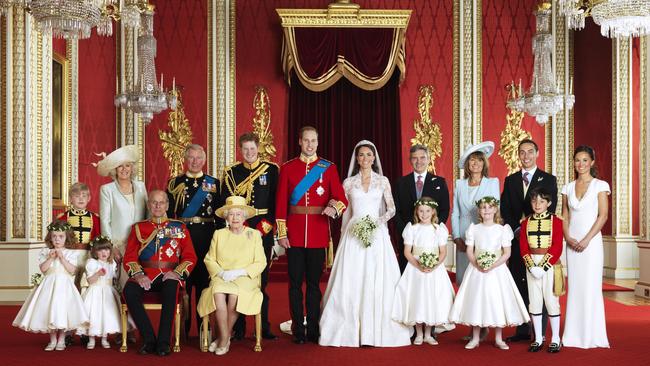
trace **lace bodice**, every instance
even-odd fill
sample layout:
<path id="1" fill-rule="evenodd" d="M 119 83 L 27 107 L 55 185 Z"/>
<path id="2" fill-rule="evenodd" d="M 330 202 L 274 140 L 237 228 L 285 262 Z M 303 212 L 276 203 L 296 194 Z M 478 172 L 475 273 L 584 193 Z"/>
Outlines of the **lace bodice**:
<path id="1" fill-rule="evenodd" d="M 391 187 L 387 178 L 372 171 L 371 176 L 370 184 L 366 193 L 363 188 L 360 174 L 347 178 L 343 183 L 344 190 L 349 203 L 347 213 L 351 219 L 359 218 L 367 215 L 377 219 L 380 223 L 384 224 L 395 215 L 396 210 L 391 191 Z"/>

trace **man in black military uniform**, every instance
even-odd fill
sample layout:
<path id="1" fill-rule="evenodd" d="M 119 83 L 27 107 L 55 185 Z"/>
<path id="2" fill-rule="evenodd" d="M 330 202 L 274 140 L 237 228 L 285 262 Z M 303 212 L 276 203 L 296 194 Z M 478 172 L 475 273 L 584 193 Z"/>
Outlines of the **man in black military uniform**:
<path id="1" fill-rule="evenodd" d="M 239 139 L 240 150 L 244 161 L 236 163 L 225 170 L 221 189 L 222 204 L 231 195 L 246 197 L 246 203 L 256 209 L 256 215 L 247 219 L 247 225 L 260 231 L 262 235 L 264 248 L 267 259 L 269 260 L 274 243 L 273 234 L 273 224 L 275 220 L 275 197 L 279 173 L 279 169 L 276 164 L 260 159 L 258 153 L 259 138 L 253 133 L 245 133 Z M 262 313 L 262 336 L 266 339 L 278 339 L 271 331 L 268 317 L 269 297 L 265 290 L 268 280 L 269 266 L 271 262 L 267 260 L 267 265 L 261 277 L 261 289 L 263 294 Z M 235 324 L 233 333 L 236 340 L 243 338 L 245 331 L 245 316 L 240 316 Z"/>
<path id="2" fill-rule="evenodd" d="M 186 282 L 186 291 L 189 298 L 189 309 L 196 309 L 196 305 L 192 305 L 192 290 L 195 290 L 195 301 L 199 298 L 203 290 L 209 285 L 210 279 L 205 265 L 203 261 L 209 249 L 214 231 L 219 228 L 223 227 L 223 222 L 215 216 L 216 209 L 220 207 L 220 183 L 217 178 L 204 174 L 203 170 L 206 160 L 206 155 L 203 147 L 197 144 L 192 144 L 185 149 L 185 161 L 187 170 L 184 174 L 169 180 L 167 190 L 169 201 L 168 217 L 182 221 L 188 227 L 197 258 L 197 264 Z M 184 325 L 187 334 L 191 329 L 191 311 L 189 316 Z M 197 328 L 200 329 L 201 320 L 197 314 Z"/>

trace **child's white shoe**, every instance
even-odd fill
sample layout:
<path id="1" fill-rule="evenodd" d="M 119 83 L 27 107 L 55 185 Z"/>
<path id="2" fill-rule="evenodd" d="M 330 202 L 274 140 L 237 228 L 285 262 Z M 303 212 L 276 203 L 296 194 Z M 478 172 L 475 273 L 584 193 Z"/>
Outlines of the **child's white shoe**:
<path id="1" fill-rule="evenodd" d="M 101 344 L 103 348 L 107 349 L 111 348 L 110 344 L 107 338 L 105 337 L 104 336 L 101 340 Z"/>
<path id="2" fill-rule="evenodd" d="M 470 350 L 478 347 L 479 346 L 479 342 L 477 341 L 471 340 L 466 344 L 465 349 L 469 349 Z"/>
<path id="3" fill-rule="evenodd" d="M 95 348 L 95 337 L 90 337 L 86 346 L 87 349 L 90 350 L 91 350 Z"/>
<path id="4" fill-rule="evenodd" d="M 61 351 L 66 349 L 65 339 L 59 339 L 59 340 L 56 345 L 55 350 L 57 351 Z"/>
<path id="5" fill-rule="evenodd" d="M 438 343 L 434 337 L 429 336 L 424 338 L 424 342 L 431 345 L 438 345 Z"/>
<path id="6" fill-rule="evenodd" d="M 416 335 L 416 336 L 413 342 L 414 345 L 422 345 L 423 343 L 423 337 L 420 333 L 420 335 Z"/>
<path id="7" fill-rule="evenodd" d="M 215 352 L 216 348 L 217 348 L 218 340 L 216 340 L 212 342 L 209 346 L 208 351 L 211 352 Z"/>
<path id="8" fill-rule="evenodd" d="M 501 341 L 496 341 L 495 344 L 496 347 L 502 350 L 509 350 L 509 347 L 505 342 Z"/>
<path id="9" fill-rule="evenodd" d="M 50 352 L 48 351 L 52 351 L 54 350 L 56 346 L 56 342 L 52 342 L 48 343 L 44 349 L 44 350 Z"/>

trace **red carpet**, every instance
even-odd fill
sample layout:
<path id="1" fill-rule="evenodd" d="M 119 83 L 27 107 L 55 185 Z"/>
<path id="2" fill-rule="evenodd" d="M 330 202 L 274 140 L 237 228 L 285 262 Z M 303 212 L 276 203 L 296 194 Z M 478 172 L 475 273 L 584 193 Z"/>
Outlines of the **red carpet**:
<path id="1" fill-rule="evenodd" d="M 122 354 L 115 348 L 108 350 L 100 349 L 86 350 L 77 344 L 61 352 L 46 352 L 42 350 L 49 339 L 47 335 L 26 333 L 10 325 L 18 310 L 19 306 L 0 306 L 0 343 L 2 347 L 2 364 L 13 366 L 30 365 L 91 365 L 95 366 L 140 365 L 210 365 L 267 366 L 282 365 L 339 366 L 364 364 L 373 366 L 390 365 L 458 365 L 469 366 L 498 365 L 554 365 L 650 365 L 646 350 L 650 340 L 650 306 L 628 306 L 606 300 L 607 324 L 611 349 L 595 349 L 587 350 L 564 348 L 561 353 L 554 355 L 543 352 L 536 354 L 527 354 L 527 343 L 512 343 L 510 351 L 501 351 L 492 346 L 491 341 L 482 343 L 479 348 L 469 351 L 463 349 L 464 343 L 460 338 L 469 332 L 465 326 L 439 336 L 440 345 L 435 347 L 427 345 L 385 349 L 368 347 L 358 349 L 321 347 L 311 344 L 300 346 L 292 344 L 288 335 L 282 335 L 280 340 L 263 343 L 263 353 L 253 353 L 253 339 L 233 343 L 230 353 L 220 357 L 199 351 L 197 338 L 191 338 L 189 343 L 183 345 L 181 353 L 162 358 L 155 356 L 141 356 L 136 353 L 137 347 L 132 345 L 128 353 Z M 278 324 L 289 317 L 286 283 L 271 283 L 269 287 L 272 307 L 271 319 L 276 329 Z M 514 330 L 506 330 L 505 334 L 511 334 Z M 249 328 L 254 323 L 250 317 Z M 493 341 L 493 334 L 488 338 Z"/>

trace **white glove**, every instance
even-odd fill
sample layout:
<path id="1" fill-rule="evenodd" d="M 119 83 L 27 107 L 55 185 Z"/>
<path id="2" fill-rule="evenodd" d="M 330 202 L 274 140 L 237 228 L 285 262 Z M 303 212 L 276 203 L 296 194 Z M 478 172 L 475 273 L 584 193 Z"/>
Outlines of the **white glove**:
<path id="1" fill-rule="evenodd" d="M 222 277 L 224 281 L 229 282 L 233 281 L 239 277 L 247 275 L 247 272 L 243 269 L 234 269 L 236 270 L 223 271 L 226 273 L 223 273 Z"/>
<path id="2" fill-rule="evenodd" d="M 541 267 L 535 266 L 536 267 L 531 267 L 529 270 L 531 274 L 532 274 L 534 278 L 539 279 L 543 277 L 545 273 L 545 272 Z"/>

